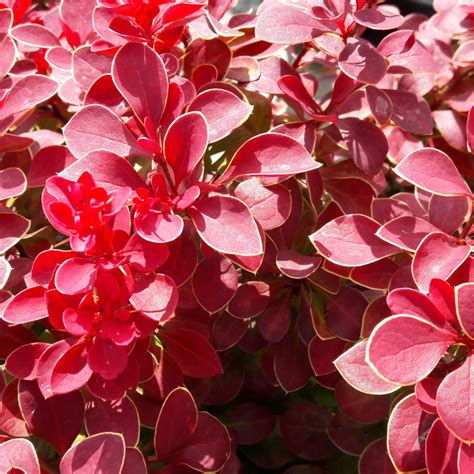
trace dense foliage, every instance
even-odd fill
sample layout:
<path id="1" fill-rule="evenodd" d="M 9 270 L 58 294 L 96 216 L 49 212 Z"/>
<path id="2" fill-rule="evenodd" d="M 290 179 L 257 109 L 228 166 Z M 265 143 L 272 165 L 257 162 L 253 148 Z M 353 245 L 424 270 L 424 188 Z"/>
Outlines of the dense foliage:
<path id="1" fill-rule="evenodd" d="M 0 472 L 162 474 L 283 472 L 287 474 L 353 473 L 370 474 L 419 471 L 468 474 L 474 471 L 474 277 L 472 200 L 474 133 L 474 9 L 473 0 L 434 0 L 435 16 L 403 15 L 395 7 L 372 0 L 266 0 L 255 14 L 231 14 L 231 0 L 64 0 L 58 1 L 0 0 L 0 360 Z M 382 33 L 383 40 L 368 41 L 370 29 Z"/>

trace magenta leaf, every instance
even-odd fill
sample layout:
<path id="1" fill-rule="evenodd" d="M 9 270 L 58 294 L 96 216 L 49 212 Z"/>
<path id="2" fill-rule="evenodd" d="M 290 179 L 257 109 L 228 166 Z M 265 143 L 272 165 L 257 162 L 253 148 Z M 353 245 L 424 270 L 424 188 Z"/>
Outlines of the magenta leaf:
<path id="1" fill-rule="evenodd" d="M 425 444 L 426 456 L 426 465 L 430 472 L 459 472 L 457 468 L 458 462 L 458 457 L 459 449 L 461 444 L 459 440 L 451 434 L 439 418 L 433 424 L 427 436 Z"/>
<path id="2" fill-rule="evenodd" d="M 161 58 L 156 52 L 146 45 L 132 42 L 126 44 L 117 52 L 112 65 L 112 77 L 117 88 L 127 101 L 140 121 L 146 126 L 145 120 L 150 121 L 150 126 L 157 128 L 165 106 L 168 92 L 168 80 L 165 67 Z"/>
<path id="3" fill-rule="evenodd" d="M 121 472 L 124 464 L 125 456 L 125 445 L 124 438 L 119 434 L 105 432 L 89 436 L 73 446 L 68 450 L 61 460 L 60 467 L 61 473 L 68 474 L 85 474 L 93 472 Z"/>
<path id="4" fill-rule="evenodd" d="M 10 353 L 5 362 L 6 369 L 10 374 L 19 379 L 32 380 L 36 378 L 39 359 L 48 346 L 48 344 L 37 342 L 39 343 L 26 344 L 18 348 Z"/>
<path id="5" fill-rule="evenodd" d="M 384 380 L 402 385 L 412 385 L 426 377 L 435 367 L 449 346 L 455 342 L 457 336 L 451 332 L 447 332 L 425 320 L 411 315 L 397 315 L 388 318 L 379 323 L 371 334 L 367 347 L 367 360 L 370 365 Z"/>
<path id="6" fill-rule="evenodd" d="M 200 199 L 193 207 L 188 210 L 192 218 L 197 231 L 204 242 L 219 252 L 224 253 L 243 256 L 260 255 L 263 251 L 263 244 L 256 224 L 247 206 L 237 198 L 218 194 L 213 194 Z"/>
<path id="7" fill-rule="evenodd" d="M 73 295 L 87 292 L 92 288 L 95 282 L 97 270 L 97 265 L 93 262 L 85 259 L 75 258 L 71 258 L 62 263 L 57 269 L 55 276 L 55 287 L 62 293 L 68 295 Z"/>
<path id="8" fill-rule="evenodd" d="M 7 200 L 13 197 L 21 195 L 26 189 L 26 178 L 22 170 L 18 168 L 11 167 L 0 171 L 0 200 Z"/>

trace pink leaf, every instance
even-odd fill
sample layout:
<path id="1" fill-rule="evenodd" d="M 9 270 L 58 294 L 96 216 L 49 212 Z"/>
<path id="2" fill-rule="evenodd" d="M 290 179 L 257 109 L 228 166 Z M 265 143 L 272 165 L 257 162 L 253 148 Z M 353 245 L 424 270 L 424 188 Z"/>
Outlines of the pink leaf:
<path id="1" fill-rule="evenodd" d="M 456 335 L 450 332 L 444 331 L 426 320 L 410 315 L 397 315 L 388 318 L 379 323 L 371 334 L 367 348 L 367 361 L 382 378 L 390 382 L 402 385 L 412 385 L 426 377 L 435 368 L 441 357 L 452 343 L 456 341 Z"/>
<path id="2" fill-rule="evenodd" d="M 21 195 L 26 189 L 26 178 L 22 170 L 18 168 L 11 167 L 0 171 L 0 201 L 9 199 L 13 197 Z"/>
<path id="3" fill-rule="evenodd" d="M 372 113 L 374 117 L 380 125 L 385 125 L 390 119 L 392 115 L 393 109 L 392 104 L 389 98 L 386 93 L 382 90 L 370 85 L 368 85 L 365 90 L 366 95 L 369 106 Z"/>
<path id="4" fill-rule="evenodd" d="M 249 208 L 253 216 L 265 231 L 281 226 L 289 217 L 291 210 L 291 193 L 286 187 L 279 185 L 268 186 L 266 187 L 261 184 L 258 178 L 251 178 L 240 183 L 234 191 L 234 195 L 246 204 Z"/>
<path id="5" fill-rule="evenodd" d="M 431 193 L 442 195 L 462 195 L 471 196 L 471 191 L 461 175 L 448 155 L 438 149 L 430 148 L 423 148 L 410 153 L 393 169 L 399 176 L 417 186 Z"/>
<path id="6" fill-rule="evenodd" d="M 362 266 L 381 259 L 392 254 L 397 253 L 397 248 L 383 241 L 376 236 L 379 225 L 367 216 L 359 214 L 337 217 L 309 237 L 318 252 L 330 261 L 339 265 L 348 266 Z"/>
<path id="7" fill-rule="evenodd" d="M 117 345 L 109 339 L 106 339 L 102 337 L 96 336 L 87 354 L 87 362 L 91 370 L 99 374 L 104 378 L 108 380 L 111 380 L 126 369 L 128 362 L 128 355 L 124 347 Z"/>
<path id="8" fill-rule="evenodd" d="M 90 260 L 78 258 L 71 258 L 62 263 L 57 270 L 55 276 L 55 287 L 62 293 L 68 295 L 73 295 L 87 292 L 92 288 L 95 282 L 97 270 L 97 265 Z"/>
<path id="9" fill-rule="evenodd" d="M 174 454 L 171 459 L 173 463 L 179 464 L 183 464 L 199 471 L 218 471 L 223 467 L 230 454 L 230 439 L 226 428 L 214 417 L 206 412 L 199 412 L 196 428 L 185 446 Z"/>
<path id="10" fill-rule="evenodd" d="M 92 51 L 92 48 L 88 46 L 81 46 L 72 53 L 72 76 L 75 82 L 82 90 L 86 90 L 100 77 L 104 74 L 110 73 L 112 61 L 112 57 L 109 55 L 102 54 Z"/>
<path id="11" fill-rule="evenodd" d="M 23 77 L 17 81 L 8 93 L 3 102 L 0 112 L 0 121 L 6 118 L 10 115 L 26 111 L 47 100 L 56 94 L 58 89 L 58 85 L 56 81 L 46 76 L 33 74 Z"/>
<path id="12" fill-rule="evenodd" d="M 218 254 L 214 254 L 202 260 L 198 266 L 192 278 L 192 282 L 193 292 L 196 298 L 203 308 L 210 313 L 214 313 L 224 308 L 234 295 L 238 285 L 238 276 L 237 272 L 230 261 L 224 257 Z"/>
<path id="13" fill-rule="evenodd" d="M 459 474 L 469 474 L 473 471 L 474 467 L 474 449 L 473 445 L 462 443 L 460 447 L 458 461 Z"/>
<path id="14" fill-rule="evenodd" d="M 472 107 L 471 107 L 469 111 L 468 116 L 466 127 L 467 139 L 468 145 L 471 152 L 471 153 L 474 152 L 474 106 Z"/>
<path id="15" fill-rule="evenodd" d="M 469 338 L 474 339 L 474 309 L 473 305 L 474 297 L 474 283 L 466 283 L 455 287 L 456 307 L 456 311 L 459 323 L 464 331 L 468 336 Z"/>
<path id="16" fill-rule="evenodd" d="M 288 136 L 275 133 L 266 133 L 256 136 L 248 140 L 238 149 L 224 173 L 217 181 L 221 185 L 229 182 L 236 178 L 247 176 L 287 176 L 309 171 L 320 167 L 321 164 L 313 160 L 310 155 L 303 146 L 294 139 Z"/>
<path id="17" fill-rule="evenodd" d="M 89 474 L 93 472 L 112 472 L 117 473 L 121 472 L 125 457 L 125 443 L 123 438 L 120 434 L 107 432 L 91 436 L 80 441 L 68 450 L 61 460 L 60 467 L 61 474 Z"/>
<path id="18" fill-rule="evenodd" d="M 104 187 L 108 192 L 128 187 L 135 189 L 146 186 L 142 179 L 129 163 L 126 159 L 120 157 L 112 152 L 97 150 L 89 153 L 88 155 L 72 164 L 59 174 L 69 180 L 76 181 L 86 171 L 92 175 L 95 181 L 96 185 Z"/>
<path id="19" fill-rule="evenodd" d="M 159 333 L 159 338 L 163 342 L 165 349 L 171 356 L 179 366 L 183 374 L 198 378 L 205 378 L 224 373 L 219 358 L 214 349 L 206 339 L 198 332 L 186 329 L 177 329 L 172 331 Z"/>
<path id="20" fill-rule="evenodd" d="M 190 112 L 180 116 L 169 126 L 164 139 L 163 149 L 164 155 L 174 174 L 175 184 L 177 186 L 186 178 L 191 174 L 194 169 L 201 160 L 207 148 L 209 135 L 207 123 L 205 117 L 200 112 Z"/>
<path id="21" fill-rule="evenodd" d="M 277 266 L 282 273 L 287 276 L 294 279 L 300 279 L 307 278 L 317 270 L 321 263 L 321 258 L 317 256 L 302 255 L 296 252 L 287 250 L 278 253 L 276 262 Z"/>
<path id="22" fill-rule="evenodd" d="M 426 453 L 426 466 L 429 472 L 458 472 L 457 464 L 460 445 L 460 441 L 451 434 L 439 418 L 433 424 L 427 436 L 425 445 Z"/>
<path id="23" fill-rule="evenodd" d="M 131 42 L 126 44 L 117 52 L 112 65 L 112 77 L 117 88 L 131 106 L 134 112 L 141 122 L 146 125 L 145 120 L 151 121 L 150 125 L 156 129 L 158 125 L 165 106 L 168 92 L 168 80 L 165 67 L 159 55 L 149 47 L 143 44 Z"/>
<path id="24" fill-rule="evenodd" d="M 198 421 L 198 413 L 196 404 L 190 392 L 186 389 L 182 387 L 177 387 L 165 399 L 162 406 L 156 423 L 154 440 L 156 456 L 158 460 L 166 460 L 176 451 L 184 447 L 187 443 L 194 432 Z"/>
<path id="25" fill-rule="evenodd" d="M 192 218 L 197 231 L 205 243 L 219 252 L 244 256 L 251 256 L 263 253 L 263 244 L 256 224 L 247 206 L 237 198 L 218 194 L 214 194 L 200 199 L 193 207 L 188 210 Z"/>
<path id="26" fill-rule="evenodd" d="M 48 317 L 48 311 L 45 299 L 45 289 L 41 286 L 35 286 L 22 290 L 11 299 L 10 299 L 3 311 L 2 319 L 7 322 L 13 324 L 22 324 L 42 319 Z"/>
<path id="27" fill-rule="evenodd" d="M 27 344 L 22 346 L 10 353 L 5 362 L 6 370 L 12 375 L 17 378 L 27 380 L 34 380 L 37 376 L 37 370 L 39 359 L 48 346 L 48 344 L 37 342 L 39 343 Z"/>
<path id="28" fill-rule="evenodd" d="M 377 84 L 385 75 L 387 67 L 387 63 L 384 57 L 368 42 L 359 38 L 348 38 L 346 46 L 341 52 L 338 59 L 341 70 L 350 77 L 356 80 L 369 84 Z"/>
<path id="29" fill-rule="evenodd" d="M 388 96 L 393 105 L 392 119 L 395 124 L 405 131 L 418 135 L 431 135 L 433 131 L 433 121 L 429 104 L 422 98 L 411 92 L 400 90 L 385 89 L 384 91 Z"/>
<path id="30" fill-rule="evenodd" d="M 40 474 L 40 467 L 37 455 L 33 444 L 27 439 L 20 438 L 18 439 L 11 439 L 0 444 L 0 470 L 5 473 L 15 473 Z"/>
<path id="31" fill-rule="evenodd" d="M 294 44 L 303 43 L 310 40 L 319 35 L 324 31 L 324 27 L 320 22 L 310 15 L 298 8 L 278 4 L 266 9 L 258 16 L 255 30 L 255 34 L 258 39 L 271 43 L 282 44 Z"/>
<path id="32" fill-rule="evenodd" d="M 460 439 L 464 442 L 471 443 L 474 441 L 474 405 L 473 400 L 474 386 L 473 369 L 474 367 L 473 356 L 469 355 L 461 367 L 457 368 L 445 377 L 438 389 L 436 398 L 437 402 L 437 410 L 441 419 L 448 429 Z"/>
<path id="33" fill-rule="evenodd" d="M 425 220 L 414 216 L 400 216 L 384 224 L 376 233 L 376 235 L 385 241 L 404 250 L 414 252 L 422 240 L 429 234 L 435 232 L 439 232 L 439 229 Z"/>
<path id="34" fill-rule="evenodd" d="M 428 292 L 430 283 L 433 278 L 445 280 L 451 276 L 454 272 L 470 255 L 470 250 L 469 246 L 460 244 L 457 239 L 446 234 L 438 232 L 429 234 L 420 244 L 417 249 L 412 264 L 412 269 L 413 277 L 419 289 L 424 292 Z M 440 255 L 444 257 L 441 259 L 435 257 Z"/>
<path id="35" fill-rule="evenodd" d="M 364 9 L 354 12 L 353 16 L 357 23 L 375 30 L 389 30 L 398 28 L 403 24 L 404 18 L 392 7 L 384 5 L 378 6 L 376 5 L 371 8 Z"/>
<path id="36" fill-rule="evenodd" d="M 380 378 L 366 362 L 366 357 L 367 339 L 358 343 L 338 357 L 334 362 L 339 372 L 349 384 L 358 390 L 364 393 L 376 395 L 381 395 L 391 393 L 399 389 L 401 385 L 391 383 Z"/>
<path id="37" fill-rule="evenodd" d="M 184 222 L 181 216 L 175 214 L 167 213 L 167 214 L 151 209 L 145 215 L 135 218 L 134 223 L 136 231 L 141 238 L 149 242 L 159 244 L 171 242 L 175 241 L 182 234 L 184 226 Z"/>
<path id="38" fill-rule="evenodd" d="M 68 146 L 72 153 L 79 159 L 83 158 L 90 152 L 94 150 L 103 150 L 115 153 L 120 156 L 139 155 L 143 155 L 144 151 L 137 143 L 137 141 L 125 125 L 115 114 L 105 107 L 101 105 L 90 105 L 80 109 L 64 127 L 64 135 Z"/>
<path id="39" fill-rule="evenodd" d="M 428 414 L 423 411 L 416 400 L 415 394 L 411 394 L 404 398 L 396 404 L 391 414 L 387 430 L 388 431 L 387 444 L 390 457 L 397 470 L 403 472 L 420 471 L 425 469 L 425 439 L 428 431 L 434 419 L 434 415 Z"/>
<path id="40" fill-rule="evenodd" d="M 254 107 L 241 100 L 234 94 L 228 91 L 220 89 L 209 89 L 197 95 L 191 102 L 188 107 L 189 112 L 193 111 L 200 112 L 203 114 L 209 126 L 209 140 L 211 143 L 219 140 L 229 135 L 235 129 L 244 123 L 249 117 Z"/>

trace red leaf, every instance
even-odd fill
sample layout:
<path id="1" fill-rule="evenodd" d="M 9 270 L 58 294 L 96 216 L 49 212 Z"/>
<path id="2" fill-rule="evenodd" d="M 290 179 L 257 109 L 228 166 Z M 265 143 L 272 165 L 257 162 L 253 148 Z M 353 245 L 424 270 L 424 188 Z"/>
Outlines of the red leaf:
<path id="1" fill-rule="evenodd" d="M 44 186 L 46 181 L 48 178 L 57 174 L 76 161 L 75 158 L 66 146 L 53 145 L 41 148 L 34 157 L 31 163 L 28 174 L 28 187 L 39 187 Z"/>
<path id="2" fill-rule="evenodd" d="M 14 379 L 3 389 L 0 402 L 0 429 L 2 432 L 15 437 L 26 437 L 30 435 L 26 424 L 21 413 L 18 398 L 18 388 L 19 380 Z"/>
<path id="3" fill-rule="evenodd" d="M 177 329 L 169 332 L 159 331 L 159 338 L 163 342 L 165 349 L 177 363 L 184 375 L 188 375 L 197 378 L 205 378 L 214 376 L 223 373 L 223 371 L 220 360 L 214 349 L 206 339 L 198 332 L 186 329 Z"/>
<path id="4" fill-rule="evenodd" d="M 238 274 L 231 262 L 224 257 L 218 254 L 214 254 L 209 257 L 203 259 L 196 269 L 192 278 L 192 286 L 194 295 L 203 308 L 210 313 L 214 313 L 224 308 L 234 295 L 237 289 L 238 283 Z"/>
<path id="5" fill-rule="evenodd" d="M 215 418 L 206 412 L 199 412 L 196 428 L 188 441 L 184 447 L 172 456 L 171 461 L 177 464 L 183 464 L 199 471 L 217 471 L 221 469 L 229 457 L 230 453 L 230 441 L 228 433 L 225 427 Z"/>
<path id="6" fill-rule="evenodd" d="M 58 395 L 44 400 L 36 382 L 32 381 L 20 381 L 19 388 L 19 402 L 22 413 L 32 433 L 51 443 L 61 456 L 65 453 L 81 430 L 83 421 L 84 411 L 84 402 L 81 394 L 77 391 L 62 395 Z"/>
<path id="7" fill-rule="evenodd" d="M 289 296 L 286 296 L 278 300 L 272 302 L 263 313 L 258 323 L 258 329 L 265 340 L 269 342 L 277 342 L 281 341 L 288 331 L 291 324 L 292 313 Z"/>
<path id="8" fill-rule="evenodd" d="M 120 434 L 112 433 L 101 433 L 89 437 L 82 440 L 68 450 L 61 460 L 60 467 L 61 473 L 68 474 L 89 474 L 93 472 L 104 472 L 117 473 L 121 472 L 124 464 L 125 456 L 125 443 L 123 438 Z"/>
<path id="9" fill-rule="evenodd" d="M 474 296 L 474 283 L 466 283 L 455 287 L 456 307 L 456 311 L 458 320 L 463 330 L 469 338 L 474 339 L 474 310 L 473 306 Z"/>
<path id="10" fill-rule="evenodd" d="M 120 373 L 126 369 L 128 362 L 128 355 L 124 347 L 117 345 L 109 339 L 106 339 L 102 337 L 96 336 L 88 352 L 88 364 L 91 370 L 99 374 L 104 378 L 108 380 L 113 379 Z"/>
<path id="11" fill-rule="evenodd" d="M 459 474 L 469 474 L 473 471 L 474 467 L 474 449 L 473 445 L 462 443 L 460 447 L 458 461 Z"/>
<path id="12" fill-rule="evenodd" d="M 253 106 L 241 100 L 234 94 L 228 91 L 221 89 L 209 89 L 197 95 L 190 103 L 188 107 L 188 111 L 202 112 L 209 126 L 209 139 L 210 143 L 220 140 L 228 135 L 246 121 L 252 112 Z"/>
<path id="13" fill-rule="evenodd" d="M 368 445 L 360 457 L 359 466 L 359 474 L 397 474 L 390 459 L 387 452 L 387 444 L 385 439 L 380 439 Z"/>
<path id="14" fill-rule="evenodd" d="M 285 250 L 278 253 L 276 262 L 277 266 L 282 273 L 287 276 L 294 279 L 303 279 L 308 277 L 316 271 L 320 265 L 322 260 L 320 257 L 311 255 L 311 256 L 301 254 L 289 250 Z"/>
<path id="15" fill-rule="evenodd" d="M 167 162 L 173 171 L 175 184 L 178 187 L 181 182 L 190 175 L 196 166 L 201 160 L 207 148 L 209 135 L 208 126 L 205 117 L 200 112 L 189 112 L 178 117 L 169 127 L 164 138 L 163 151 Z"/>
<path id="16" fill-rule="evenodd" d="M 450 345 L 454 343 L 457 335 L 442 330 L 426 320 L 410 315 L 397 315 L 386 319 L 379 323 L 372 333 L 367 348 L 367 361 L 384 380 L 402 385 L 412 385 L 426 377 L 435 368 L 441 357 Z"/>
<path id="17" fill-rule="evenodd" d="M 139 439 L 140 424 L 137 410 L 133 402 L 129 398 L 125 397 L 120 400 L 112 401 L 103 401 L 97 398 L 92 399 L 86 406 L 85 415 L 85 423 L 88 436 L 92 435 L 99 434 L 108 430 L 122 435 L 125 442 L 126 446 L 135 446 Z"/>
<path id="18" fill-rule="evenodd" d="M 68 146 L 71 152 L 79 159 L 83 158 L 92 151 L 97 150 L 102 150 L 111 152 L 124 157 L 131 155 L 143 155 L 144 151 L 138 144 L 135 138 L 121 120 L 111 111 L 107 108 L 101 105 L 88 105 L 78 111 L 66 125 L 64 128 L 64 135 Z"/>
<path id="19" fill-rule="evenodd" d="M 247 206 L 237 198 L 218 194 L 202 197 L 193 207 L 188 210 L 199 234 L 205 243 L 219 252 L 244 256 L 259 255 L 263 253 L 263 244 L 256 224 Z"/>
<path id="20" fill-rule="evenodd" d="M 313 160 L 302 144 L 289 136 L 276 133 L 265 133 L 255 136 L 248 140 L 238 149 L 224 173 L 217 181 L 218 184 L 224 184 L 229 182 L 236 178 L 247 176 L 288 176 L 312 170 L 320 167 L 321 164 Z"/>
<path id="21" fill-rule="evenodd" d="M 394 169 L 399 176 L 417 186 L 431 193 L 443 195 L 462 195 L 471 196 L 471 191 L 461 175 L 448 155 L 438 149 L 430 148 L 424 148 L 410 152 Z"/>
<path id="22" fill-rule="evenodd" d="M 375 235 L 380 226 L 367 216 L 359 214 L 353 214 L 336 218 L 317 231 L 309 237 L 318 252 L 330 261 L 339 265 L 346 266 L 360 266 L 368 264 L 381 259 L 392 254 L 397 253 L 397 248 L 383 241 Z"/>
<path id="23" fill-rule="evenodd" d="M 147 474 L 147 469 L 146 465 L 145 460 L 141 451 L 137 448 L 127 447 L 126 450 L 125 458 L 123 467 L 120 474 Z"/>
<path id="24" fill-rule="evenodd" d="M 145 120 L 149 120 L 152 127 L 157 128 L 165 106 L 168 92 L 168 80 L 165 67 L 161 58 L 154 50 L 143 44 L 132 42 L 126 44 L 117 52 L 112 65 L 112 77 L 117 88 L 127 101 L 140 121 L 146 126 Z"/>
<path id="25" fill-rule="evenodd" d="M 176 387 L 166 398 L 162 406 L 156 423 L 154 440 L 156 456 L 158 460 L 165 460 L 172 456 L 174 452 L 186 446 L 192 435 L 196 429 L 198 420 L 198 413 L 196 404 L 190 392 L 186 389 L 182 387 Z"/>
<path id="26" fill-rule="evenodd" d="M 229 313 L 233 316 L 242 319 L 248 319 L 254 317 L 266 309 L 270 302 L 270 288 L 268 284 L 258 281 L 250 281 L 240 285 L 235 294 L 228 307 Z"/>
<path id="27" fill-rule="evenodd" d="M 308 402 L 293 403 L 283 414 L 280 419 L 280 429 L 286 445 L 291 451 L 299 457 L 311 461 L 319 461 L 331 455 L 334 448 L 327 435 L 327 429 L 332 417 L 331 413 L 326 409 L 318 405 Z"/>
<path id="28" fill-rule="evenodd" d="M 473 377 L 474 359 L 472 355 L 469 355 L 461 367 L 457 368 L 444 378 L 438 389 L 436 397 L 438 414 L 443 422 L 449 430 L 464 442 L 471 443 L 474 441 L 474 404 L 472 395 L 474 392 L 474 381 Z"/>

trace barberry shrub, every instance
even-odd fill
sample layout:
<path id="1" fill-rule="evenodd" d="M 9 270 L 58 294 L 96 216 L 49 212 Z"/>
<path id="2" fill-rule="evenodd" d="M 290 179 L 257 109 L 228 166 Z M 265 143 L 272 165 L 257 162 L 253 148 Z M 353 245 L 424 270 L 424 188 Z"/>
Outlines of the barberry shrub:
<path id="1" fill-rule="evenodd" d="M 0 0 L 0 473 L 55 473 L 166 474 L 279 472 L 290 474 L 413 472 L 472 474 L 474 470 L 474 282 L 472 186 L 474 179 L 474 4 L 472 0 L 434 0 L 435 15 L 403 14 L 394 6 L 373 0 L 264 1 L 255 13 L 232 14 L 232 0 Z"/>

